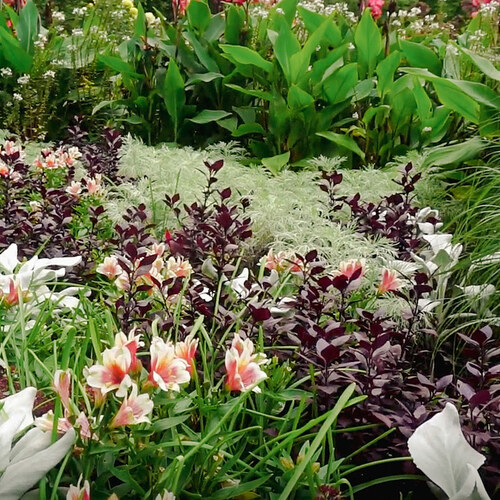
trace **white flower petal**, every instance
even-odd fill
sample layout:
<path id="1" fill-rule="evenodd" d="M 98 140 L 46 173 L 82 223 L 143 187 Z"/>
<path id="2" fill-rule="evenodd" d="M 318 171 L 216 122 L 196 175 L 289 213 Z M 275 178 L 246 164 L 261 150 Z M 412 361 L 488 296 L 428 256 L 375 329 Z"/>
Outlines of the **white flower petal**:
<path id="1" fill-rule="evenodd" d="M 446 493 L 451 499 L 464 487 L 469 476 L 469 464 L 476 470 L 484 463 L 485 457 L 470 446 L 466 440 L 461 430 L 458 412 L 454 405 L 447 403 L 445 409 L 417 428 L 413 435 L 408 439 L 408 447 L 411 455 L 417 467 Z"/>
<path id="2" fill-rule="evenodd" d="M 73 445 L 75 438 L 75 433 L 74 429 L 70 429 L 63 437 L 47 448 L 27 458 L 9 466 L 5 471 L 0 479 L 0 498 L 3 500 L 17 500 L 28 490 L 44 477 L 46 473 L 60 462 Z M 35 430 L 41 433 L 39 429 Z"/>

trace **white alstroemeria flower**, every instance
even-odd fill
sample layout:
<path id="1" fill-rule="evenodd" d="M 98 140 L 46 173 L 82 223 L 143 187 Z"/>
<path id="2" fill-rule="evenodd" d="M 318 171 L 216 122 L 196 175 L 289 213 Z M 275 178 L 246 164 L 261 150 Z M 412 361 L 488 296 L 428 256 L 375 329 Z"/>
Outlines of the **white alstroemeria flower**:
<path id="1" fill-rule="evenodd" d="M 8 397 L 0 401 L 0 499 L 5 500 L 18 500 L 23 494 L 37 483 L 52 468 L 64 457 L 74 443 L 75 432 L 72 428 L 60 439 L 52 444 L 52 432 L 44 432 L 37 428 L 32 428 L 11 447 L 17 436 L 33 423 L 33 417 L 32 410 L 37 390 L 33 387 L 29 387 L 18 393 Z"/>
<path id="2" fill-rule="evenodd" d="M 465 438 L 461 430 L 458 412 L 454 405 L 448 402 L 443 410 L 418 427 L 408 441 L 408 447 L 411 455 L 417 467 L 431 480 L 442 489 L 450 500 L 490 500 L 479 475 L 477 469 L 484 463 L 485 457 L 471 447 Z"/>
<path id="3" fill-rule="evenodd" d="M 18 250 L 16 244 L 11 244 L 7 249 L 0 254 L 0 291 L 4 294 L 9 294 L 13 285 L 18 294 L 25 296 L 28 294 L 22 292 L 31 292 L 35 293 L 39 301 L 47 299 L 57 300 L 61 299 L 61 304 L 70 307 L 74 307 L 78 303 L 75 298 L 70 296 L 77 292 L 79 288 L 73 287 L 58 293 L 52 293 L 46 284 L 55 281 L 56 279 L 64 276 L 66 272 L 65 268 L 75 266 L 81 262 L 81 257 L 65 257 L 48 259 L 35 256 L 22 264 L 17 258 Z M 57 269 L 50 269 L 53 267 Z"/>

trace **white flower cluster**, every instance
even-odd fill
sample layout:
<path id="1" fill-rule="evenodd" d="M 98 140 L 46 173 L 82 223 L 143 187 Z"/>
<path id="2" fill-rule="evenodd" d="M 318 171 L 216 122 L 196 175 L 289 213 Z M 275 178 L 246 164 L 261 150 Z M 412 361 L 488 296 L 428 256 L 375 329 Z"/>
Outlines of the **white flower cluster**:
<path id="1" fill-rule="evenodd" d="M 499 12 L 500 6 L 500 2 L 494 0 L 489 3 L 482 3 L 479 10 L 480 13 L 487 16 L 491 16 Z"/>
<path id="2" fill-rule="evenodd" d="M 0 69 L 0 76 L 5 77 L 9 77 L 13 75 L 11 68 L 7 67 L 5 67 Z"/>

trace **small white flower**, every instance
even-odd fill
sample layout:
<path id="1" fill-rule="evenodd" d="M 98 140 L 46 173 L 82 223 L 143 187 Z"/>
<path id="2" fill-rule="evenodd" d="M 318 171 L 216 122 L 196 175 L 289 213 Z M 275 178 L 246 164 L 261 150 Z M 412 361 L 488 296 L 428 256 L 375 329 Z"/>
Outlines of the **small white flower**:
<path id="1" fill-rule="evenodd" d="M 427 126 L 423 128 L 422 131 L 424 133 L 430 133 L 432 131 L 432 127 L 428 126 Z"/>
<path id="2" fill-rule="evenodd" d="M 348 50 L 355 50 L 355 45 L 353 43 L 349 43 L 348 46 Z"/>
<path id="3" fill-rule="evenodd" d="M 72 30 L 72 36 L 76 37 L 80 37 L 83 36 L 83 30 L 79 28 L 77 28 Z"/>
<path id="4" fill-rule="evenodd" d="M 65 21 L 65 16 L 63 12 L 58 11 L 54 11 L 52 14 L 52 16 L 53 20 L 61 23 Z"/>
<path id="5" fill-rule="evenodd" d="M 30 75 L 26 74 L 24 74 L 24 75 L 18 78 L 17 81 L 20 85 L 26 85 L 30 80 Z"/>
<path id="6" fill-rule="evenodd" d="M 18 93 L 13 93 L 13 99 L 17 101 L 22 101 L 23 99 L 22 95 Z"/>
<path id="7" fill-rule="evenodd" d="M 8 77 L 12 76 L 12 72 L 11 68 L 5 67 L 0 69 L 0 75 L 3 77 Z"/>
<path id="8" fill-rule="evenodd" d="M 55 76 L 55 72 L 53 70 L 49 70 L 47 71 L 42 75 L 46 78 L 54 78 Z"/>
<path id="9" fill-rule="evenodd" d="M 358 118 L 359 120 L 359 116 L 358 112 L 354 112 L 352 115 L 352 118 L 357 120 Z"/>

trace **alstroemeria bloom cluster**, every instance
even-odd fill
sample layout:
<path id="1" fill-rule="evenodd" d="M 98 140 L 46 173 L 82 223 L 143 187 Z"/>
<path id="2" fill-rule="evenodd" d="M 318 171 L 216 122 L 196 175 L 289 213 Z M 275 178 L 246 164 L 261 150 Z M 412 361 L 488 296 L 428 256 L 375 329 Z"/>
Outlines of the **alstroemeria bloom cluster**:
<path id="1" fill-rule="evenodd" d="M 82 155 L 77 147 L 71 147 L 67 148 L 59 148 L 55 151 L 48 148 L 43 149 L 40 156 L 37 157 L 34 162 L 34 166 L 41 170 L 52 170 L 65 168 L 74 165 L 75 163 Z"/>
<path id="2" fill-rule="evenodd" d="M 257 393 L 262 391 L 257 385 L 267 378 L 267 374 L 260 367 L 268 362 L 264 353 L 254 353 L 254 343 L 249 339 L 242 340 L 238 333 L 235 335 L 230 348 L 226 351 L 225 360 L 225 364 L 227 375 L 226 388 L 230 391 L 246 392 L 250 390 Z"/>
<path id="3" fill-rule="evenodd" d="M 295 253 L 291 251 L 280 251 L 275 254 L 271 248 L 265 258 L 265 268 L 269 270 L 274 270 L 279 273 L 289 271 L 293 273 L 297 273 L 303 271 L 303 266 L 302 262 L 298 259 Z"/>
<path id="4" fill-rule="evenodd" d="M 102 176 L 101 174 L 97 174 L 93 177 L 86 177 L 80 181 L 72 181 L 70 185 L 66 188 L 66 192 L 76 198 L 78 198 L 83 194 L 91 196 L 96 196 L 102 193 L 103 189 Z"/>
<path id="5" fill-rule="evenodd" d="M 142 335 L 137 335 L 133 331 L 127 336 L 121 332 L 116 335 L 114 345 L 102 352 L 102 363 L 97 363 L 84 369 L 84 373 L 88 386 L 95 390 L 102 402 L 108 393 L 113 393 L 119 398 L 123 398 L 120 408 L 110 424 L 112 428 L 128 425 L 133 425 L 149 421 L 148 415 L 152 412 L 153 404 L 148 393 L 139 394 L 139 387 L 147 388 L 158 387 L 164 391 L 170 391 L 179 392 L 182 385 L 190 382 L 199 339 L 189 336 L 183 341 L 175 343 L 164 340 L 156 336 L 151 340 L 150 355 L 150 372 L 145 376 L 142 364 L 137 356 L 138 349 L 144 345 L 140 339 Z"/>
<path id="6" fill-rule="evenodd" d="M 71 372 L 68 370 L 57 370 L 54 375 L 52 388 L 58 395 L 64 408 L 64 416 L 57 418 L 57 432 L 60 436 L 73 428 L 78 429 L 82 440 L 92 439 L 97 437 L 91 432 L 91 424 L 86 414 L 78 409 L 71 401 Z M 49 410 L 46 414 L 35 419 L 35 425 L 41 430 L 45 432 L 52 432 L 55 421 L 53 410 Z"/>
<path id="7" fill-rule="evenodd" d="M 188 279 L 192 273 L 192 268 L 189 262 L 181 257 L 175 257 L 171 256 L 165 261 L 164 259 L 165 245 L 161 243 L 152 246 L 142 258 L 156 256 L 155 260 L 150 264 L 147 272 L 138 273 L 134 278 L 134 283 L 137 285 L 146 284 L 151 286 L 169 279 L 182 278 Z M 141 267 L 141 258 L 137 258 L 133 263 L 124 257 L 111 256 L 105 258 L 103 262 L 97 266 L 96 271 L 111 280 L 115 279 L 115 284 L 119 290 L 129 290 L 131 286 L 130 280 L 130 276 Z M 132 273 L 126 272 L 127 267 Z"/>

